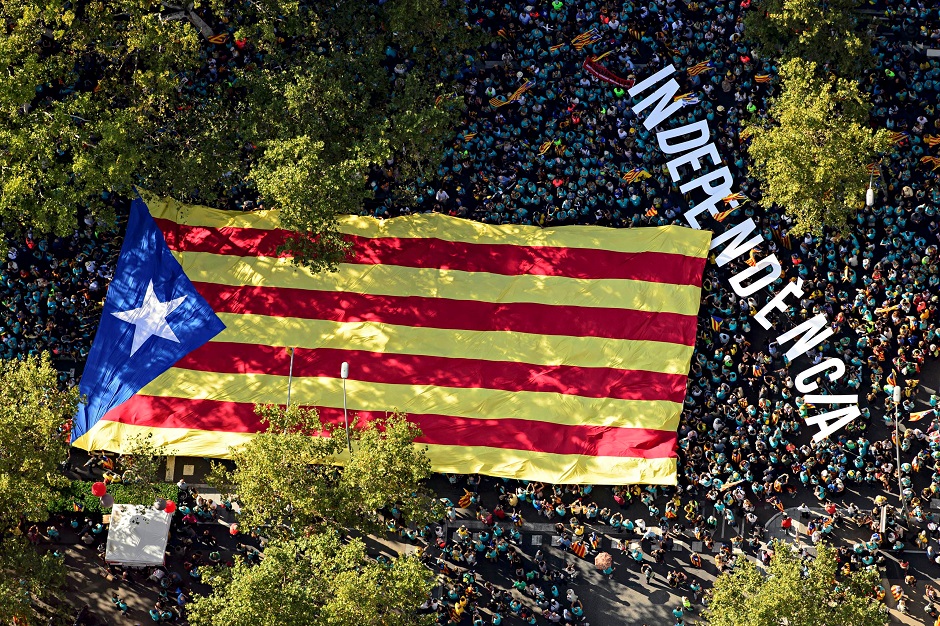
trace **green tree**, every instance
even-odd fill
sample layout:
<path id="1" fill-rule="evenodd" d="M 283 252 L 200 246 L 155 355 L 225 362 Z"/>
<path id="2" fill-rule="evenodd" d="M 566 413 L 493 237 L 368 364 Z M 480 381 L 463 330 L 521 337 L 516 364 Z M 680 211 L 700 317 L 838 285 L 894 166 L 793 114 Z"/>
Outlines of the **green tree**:
<path id="1" fill-rule="evenodd" d="M 47 623 L 37 612 L 38 606 L 34 599 L 47 599 L 61 589 L 65 581 L 65 568 L 61 559 L 56 557 L 49 551 L 41 553 L 23 535 L 12 535 L 0 539 L 0 622 L 11 625 L 16 617 L 21 625 Z"/>
<path id="2" fill-rule="evenodd" d="M 368 558 L 362 540 L 354 539 L 344 542 L 332 531 L 307 537 L 271 542 L 259 564 L 251 565 L 239 558 L 233 568 L 215 571 L 204 578 L 212 587 L 212 594 L 196 597 L 188 606 L 188 621 L 193 626 L 423 626 L 432 624 L 432 617 L 416 613 L 429 594 L 434 582 L 434 575 L 415 556 L 402 556 L 383 564 Z"/>
<path id="3" fill-rule="evenodd" d="M 327 527 L 372 532 L 383 531 L 382 518 L 395 506 L 404 521 L 423 524 L 442 516 L 439 504 L 421 483 L 430 476 L 430 464 L 423 449 L 413 443 L 421 432 L 401 415 L 391 415 L 388 419 L 351 430 L 352 456 L 345 456 L 347 445 L 344 429 L 321 423 L 316 411 L 291 406 L 288 411 L 276 406 L 258 406 L 257 411 L 268 428 L 244 446 L 233 450 L 234 470 L 217 463 L 208 481 L 225 493 L 237 498 L 242 511 L 240 522 L 245 527 L 269 526 L 269 534 L 293 536 L 299 532 Z M 345 468 L 337 467 L 336 462 L 344 462 Z M 328 436 L 309 436 L 313 432 Z"/>
<path id="4" fill-rule="evenodd" d="M 146 502 L 150 499 L 156 499 L 164 482 L 165 457 L 175 454 L 174 450 L 169 448 L 154 446 L 152 433 L 131 435 L 128 439 L 123 452 L 118 460 L 118 470 L 125 493 L 132 501 Z"/>
<path id="5" fill-rule="evenodd" d="M 77 387 L 63 391 L 58 388 L 58 374 L 52 367 L 48 353 L 39 358 L 31 357 L 24 360 L 0 360 L 0 532 L 5 533 L 19 524 L 21 520 L 43 521 L 47 514 L 47 504 L 54 498 L 56 491 L 69 483 L 58 468 L 68 457 L 68 434 L 64 426 L 77 410 L 78 394 Z"/>
<path id="6" fill-rule="evenodd" d="M 872 131 L 868 124 L 870 104 L 856 82 L 831 76 L 820 78 L 813 63 L 794 59 L 781 66 L 782 85 L 780 94 L 771 104 L 767 118 L 747 123 L 746 134 L 750 135 L 749 153 L 752 159 L 751 172 L 760 181 L 763 194 L 761 202 L 764 206 L 779 205 L 794 219 L 793 234 L 813 233 L 821 234 L 825 226 L 844 232 L 848 227 L 848 222 L 862 205 L 869 178 L 867 167 L 892 146 L 887 130 Z"/>
<path id="7" fill-rule="evenodd" d="M 426 170 L 442 157 L 443 142 L 458 114 L 457 101 L 444 97 L 453 91 L 453 67 L 462 50 L 473 47 L 477 36 L 466 27 L 464 3 L 415 0 L 317 2 L 313 0 L 209 1 L 182 12 L 147 0 L 8 0 L 0 4 L 0 16 L 6 27 L 0 42 L 0 62 L 7 69 L 0 78 L 0 219 L 8 230 L 71 233 L 80 206 L 108 218 L 102 191 L 131 196 L 134 186 L 187 201 L 230 209 L 230 189 L 238 185 L 255 192 L 266 206 L 281 208 L 284 227 L 300 233 L 287 244 L 298 260 L 317 269 L 330 268 L 344 257 L 345 245 L 334 227 L 336 214 L 357 212 L 372 192 L 366 181 L 369 169 L 394 159 L 404 178 Z M 234 39 L 245 46 L 239 51 L 207 40 L 228 24 L 237 25 Z M 217 65 L 218 79 L 207 76 L 207 59 L 222 53 L 232 58 Z"/>
<path id="8" fill-rule="evenodd" d="M 756 45 L 761 55 L 786 60 L 798 58 L 816 63 L 818 68 L 830 67 L 844 77 L 854 77 L 871 64 L 870 45 L 870 35 L 858 31 L 859 15 L 857 11 L 860 0 L 831 0 L 827 2 L 819 2 L 815 0 L 760 0 L 752 10 L 746 13 L 744 21 L 744 36 Z"/>
<path id="9" fill-rule="evenodd" d="M 875 570 L 854 571 L 848 578 L 837 574 L 836 551 L 824 543 L 818 545 L 816 558 L 807 563 L 802 560 L 798 551 L 789 544 L 776 542 L 772 545 L 774 553 L 766 573 L 762 572 L 752 562 L 745 560 L 731 573 L 724 573 L 716 580 L 709 605 L 704 614 L 710 626 L 817 626 L 884 626 L 888 620 L 884 606 L 873 597 L 874 588 L 880 583 L 880 574 Z"/>
<path id="10" fill-rule="evenodd" d="M 11 623 L 13 616 L 29 620 L 33 610 L 31 598 L 45 596 L 56 589 L 63 580 L 62 564 L 50 555 L 38 553 L 23 535 L 28 523 L 43 521 L 47 516 L 47 506 L 54 498 L 58 490 L 69 483 L 58 467 L 67 459 L 68 447 L 66 424 L 77 410 L 78 392 L 74 387 L 64 391 L 58 389 L 58 374 L 52 367 L 48 353 L 39 358 L 31 357 L 24 360 L 0 361 L 0 543 L 0 622 Z"/>

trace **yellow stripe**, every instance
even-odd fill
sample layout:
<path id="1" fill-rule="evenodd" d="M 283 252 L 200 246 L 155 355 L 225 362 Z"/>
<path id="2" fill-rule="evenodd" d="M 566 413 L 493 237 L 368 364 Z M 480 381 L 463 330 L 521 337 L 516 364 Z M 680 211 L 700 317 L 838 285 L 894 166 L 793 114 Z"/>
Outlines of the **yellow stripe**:
<path id="1" fill-rule="evenodd" d="M 482 388 L 466 388 L 407 385 L 367 382 L 349 379 L 345 388 L 349 410 L 376 411 L 398 410 L 410 414 L 443 414 L 456 417 L 488 419 L 514 418 L 566 425 L 608 426 L 676 431 L 682 404 L 673 402 L 613 399 L 609 398 L 588 398 L 552 392 L 507 391 Z M 284 402 L 288 385 L 288 377 L 268 374 L 230 374 L 171 368 L 149 383 L 140 391 L 140 395 L 214 400 L 252 404 L 275 404 Z M 343 408 L 343 380 L 338 378 L 318 377 L 293 377 L 291 389 L 291 400 L 300 404 Z"/>
<path id="2" fill-rule="evenodd" d="M 643 370 L 686 375 L 693 350 L 692 346 L 650 341 L 615 340 L 593 337 L 572 337 L 497 331 L 475 331 L 421 328 L 370 322 L 341 322 L 222 313 L 218 316 L 227 327 L 211 341 L 314 349 L 319 348 L 358 350 L 387 353 L 519 362 L 540 365 L 561 365 Z"/>
<path id="3" fill-rule="evenodd" d="M 484 447 L 430 445 L 427 452 L 433 470 L 439 472 L 465 474 L 479 474 L 559 484 L 588 484 L 599 485 L 622 484 L 644 484 L 677 485 L 677 461 L 674 457 L 653 459 L 552 454 Z"/>
<path id="4" fill-rule="evenodd" d="M 236 286 L 246 285 L 398 296 L 416 296 L 504 303 L 531 303 L 666 312 L 697 316 L 700 303 L 700 288 L 692 285 L 677 285 L 618 279 L 591 280 L 537 275 L 509 276 L 489 273 L 382 265 L 341 264 L 337 272 L 313 273 L 310 269 L 294 266 L 290 259 L 269 257 L 242 257 L 196 252 L 174 253 L 190 280 Z"/>
<path id="5" fill-rule="evenodd" d="M 708 254 L 711 232 L 676 226 L 630 229 L 613 229 L 596 226 L 568 226 L 544 229 L 536 226 L 491 225 L 434 213 L 423 213 L 385 220 L 355 216 L 342 216 L 338 218 L 338 230 L 343 233 L 365 237 L 437 238 L 444 240 L 461 242 L 600 249 L 628 253 L 654 251 L 704 258 Z M 192 226 L 251 228 L 268 230 L 281 228 L 277 210 L 256 211 L 251 213 L 227 211 L 183 204 L 171 199 L 162 199 L 144 195 L 153 216 Z"/>
<path id="6" fill-rule="evenodd" d="M 651 459 L 550 454 L 484 447 L 445 446 L 431 445 L 425 446 L 433 471 L 466 474 L 475 473 L 559 484 L 650 484 L 677 485 L 677 459 Z M 171 453 L 197 457 L 230 458 L 230 447 L 238 447 L 248 442 L 253 434 L 179 429 L 165 429 L 130 425 L 101 420 L 87 433 L 74 443 L 76 447 L 87 450 L 107 450 L 120 453 L 129 451 L 122 447 L 136 435 L 153 435 L 152 444 Z M 345 454 L 336 461 L 342 465 Z"/>

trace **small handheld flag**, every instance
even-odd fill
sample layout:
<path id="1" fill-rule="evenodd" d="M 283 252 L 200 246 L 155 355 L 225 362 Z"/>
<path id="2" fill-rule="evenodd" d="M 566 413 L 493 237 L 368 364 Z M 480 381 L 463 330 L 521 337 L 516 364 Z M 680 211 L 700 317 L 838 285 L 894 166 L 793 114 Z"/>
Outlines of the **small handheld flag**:
<path id="1" fill-rule="evenodd" d="M 581 50 L 588 45 L 598 42 L 604 37 L 598 32 L 596 27 L 592 27 L 591 29 L 578 35 L 571 41 L 571 45 L 576 49 L 580 51 Z"/>
<path id="2" fill-rule="evenodd" d="M 623 175 L 622 179 L 629 184 L 637 180 L 642 180 L 651 177 L 650 173 L 643 168 L 636 167 Z"/>
<path id="3" fill-rule="evenodd" d="M 927 163 L 933 165 L 932 169 L 935 170 L 940 168 L 940 158 L 928 155 L 921 158 L 920 161 L 922 163 Z"/>
<path id="4" fill-rule="evenodd" d="M 684 94 L 680 95 L 673 98 L 673 102 L 681 102 L 683 107 L 688 106 L 699 104 L 701 101 L 699 97 L 692 95 L 690 91 L 689 93 Z"/>
<path id="5" fill-rule="evenodd" d="M 530 79 L 520 87 L 506 100 L 501 99 L 497 97 L 490 100 L 490 104 L 495 108 L 498 108 L 520 100 L 524 93 L 530 89 L 536 84 L 534 79 Z"/>
<path id="6" fill-rule="evenodd" d="M 737 207 L 733 207 L 721 212 L 717 213 L 714 217 L 715 221 L 722 222 L 733 213 L 737 210 Z"/>
<path id="7" fill-rule="evenodd" d="M 723 319 L 717 316 L 712 315 L 711 318 L 711 323 L 712 329 L 716 332 L 720 330 Z"/>
<path id="8" fill-rule="evenodd" d="M 907 139 L 909 135 L 907 132 L 891 131 L 888 136 L 891 141 L 896 144 L 900 144 Z"/>
<path id="9" fill-rule="evenodd" d="M 687 69 L 687 73 L 691 76 L 695 76 L 704 72 L 709 71 L 713 69 L 713 64 L 709 61 L 704 61 L 688 68 Z"/>

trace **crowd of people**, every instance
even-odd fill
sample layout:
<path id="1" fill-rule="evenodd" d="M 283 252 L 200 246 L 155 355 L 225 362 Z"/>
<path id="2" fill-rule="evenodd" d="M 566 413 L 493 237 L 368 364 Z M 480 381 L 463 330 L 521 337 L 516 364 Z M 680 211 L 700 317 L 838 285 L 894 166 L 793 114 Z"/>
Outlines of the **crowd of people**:
<path id="1" fill-rule="evenodd" d="M 125 220 L 118 218 L 117 229 L 86 216 L 70 238 L 41 238 L 28 233 L 23 242 L 15 242 L 10 246 L 0 281 L 0 300 L 4 312 L 0 322 L 0 357 L 8 359 L 48 352 L 63 372 L 63 383 L 70 378 L 76 366 L 83 363 L 89 352 L 108 284 L 112 276 L 121 241 L 120 230 Z M 104 194 L 105 200 L 119 206 L 123 203 Z"/>
<path id="2" fill-rule="evenodd" d="M 784 213 L 758 206 L 760 185 L 748 175 L 746 141 L 739 135 L 743 117 L 765 114 L 776 87 L 776 63 L 760 57 L 748 42 L 742 19 L 751 2 L 666 0 L 662 3 L 544 1 L 530 4 L 467 0 L 468 22 L 495 35 L 491 44 L 467 57 L 460 84 L 467 111 L 434 177 L 407 182 L 376 178 L 377 200 L 363 213 L 383 218 L 431 210 L 495 224 L 637 226 L 679 224 L 686 201 L 662 171 L 665 159 L 630 107 L 634 104 L 623 88 L 590 75 L 581 64 L 591 54 L 620 76 L 641 79 L 668 63 L 684 69 L 709 61 L 708 70 L 680 78 L 692 101 L 669 123 L 676 125 L 707 118 L 722 152 L 749 200 L 736 214 L 754 218 L 766 236 L 757 256 L 775 252 L 785 268 L 773 291 L 799 276 L 806 296 L 773 320 L 780 333 L 824 311 L 835 334 L 806 355 L 809 364 L 837 355 L 850 366 L 838 384 L 819 376 L 823 392 L 859 394 L 864 412 L 830 439 L 812 443 L 803 420 L 818 408 L 807 405 L 794 387 L 794 373 L 777 342 L 750 320 L 765 302 L 760 297 L 738 298 L 727 286 L 726 276 L 744 269 L 747 259 L 706 267 L 699 330 L 679 432 L 679 487 L 616 486 L 602 501 L 590 486 L 566 487 L 496 480 L 489 495 L 481 497 L 478 479 L 467 479 L 468 502 L 450 507 L 474 513 L 486 528 L 475 536 L 465 529 L 399 529 L 407 538 L 428 546 L 428 560 L 447 580 L 443 596 L 426 604 L 445 623 L 499 624 L 517 617 L 525 623 L 582 623 L 584 606 L 569 586 L 575 571 L 549 566 L 541 550 L 531 559 L 518 549 L 521 516 L 557 521 L 560 546 L 579 555 L 596 553 L 597 531 L 636 534 L 606 574 L 621 564 L 688 590 L 686 602 L 699 602 L 706 592 L 684 570 L 695 567 L 694 552 L 685 568 L 663 565 L 670 541 L 679 533 L 711 545 L 720 523 L 734 535 L 714 560 L 720 571 L 734 566 L 734 547 L 750 548 L 762 560 L 760 513 L 789 508 L 788 500 L 810 491 L 827 513 L 804 512 L 813 542 L 832 535 L 843 516 L 869 526 L 900 480 L 909 514 L 890 518 L 889 530 L 843 554 L 847 568 L 877 566 L 879 551 L 919 546 L 939 565 L 937 519 L 929 506 L 940 488 L 940 396 L 921 391 L 921 374 L 940 354 L 940 216 L 938 175 L 920 159 L 936 151 L 925 136 L 940 133 L 936 104 L 940 88 L 940 62 L 910 46 L 940 42 L 940 8 L 909 0 L 898 6 L 870 5 L 878 32 L 872 52 L 876 62 L 861 80 L 873 103 L 872 125 L 906 133 L 873 170 L 877 192 L 873 206 L 859 210 L 848 236 L 790 236 L 791 220 Z M 66 364 L 86 357 L 121 237 L 88 218 L 72 238 L 28 239 L 11 247 L 0 285 L 4 304 L 3 357 L 49 351 Z M 250 46 L 232 39 L 208 57 L 204 75 L 217 81 L 222 66 L 250 53 Z M 485 560 L 504 568 L 519 594 L 496 587 L 473 570 Z M 876 499 L 870 512 L 835 506 L 848 488 Z M 404 207 L 388 189 L 407 183 L 417 200 Z M 233 200 L 232 208 L 253 208 L 253 203 Z M 892 400 L 895 386 L 902 389 L 900 406 Z M 898 417 L 902 423 L 898 442 L 893 439 Z M 680 625 L 687 606 L 675 610 Z"/>

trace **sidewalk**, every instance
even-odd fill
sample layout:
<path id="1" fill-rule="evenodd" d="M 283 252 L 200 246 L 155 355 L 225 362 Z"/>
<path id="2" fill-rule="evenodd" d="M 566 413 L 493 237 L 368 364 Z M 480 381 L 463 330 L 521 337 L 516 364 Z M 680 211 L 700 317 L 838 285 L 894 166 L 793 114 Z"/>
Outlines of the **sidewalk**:
<path id="1" fill-rule="evenodd" d="M 585 524 L 585 536 L 595 531 L 602 540 L 597 551 L 589 551 L 588 556 L 595 552 L 601 552 L 607 550 L 621 550 L 623 543 L 636 544 L 643 550 L 642 535 L 635 532 L 612 532 L 611 526 Z M 542 546 L 543 535 L 551 535 L 551 548 L 560 546 L 554 523 L 537 523 L 525 522 L 519 530 L 524 536 L 529 535 L 529 546 Z M 705 552 L 704 542 L 693 540 L 689 535 L 673 536 L 672 552 L 698 553 L 704 561 L 714 563 L 714 557 Z M 444 526 L 448 533 L 462 526 L 466 526 L 468 530 L 477 531 L 485 529 L 486 525 L 482 521 L 458 518 L 455 522 L 447 522 Z M 735 548 L 734 553 L 740 556 L 742 555 L 761 566 L 760 560 L 740 549 Z M 712 555 L 720 552 L 723 539 L 716 537 Z M 662 537 L 663 531 L 659 526 L 647 526 L 647 530 L 652 530 Z M 511 523 L 506 522 L 501 525 L 508 527 Z"/>
<path id="2" fill-rule="evenodd" d="M 800 519 L 800 512 L 796 507 L 785 509 L 783 513 L 779 512 L 768 520 L 766 537 L 768 541 L 774 539 L 805 548 L 808 553 L 815 557 L 816 550 L 807 533 L 807 527 Z M 926 623 L 913 615 L 900 613 L 897 609 L 897 604 L 891 593 L 887 593 L 885 601 L 891 616 L 900 623 L 914 626 Z M 919 595 L 912 596 L 909 589 L 905 587 L 905 593 L 912 602 L 908 602 L 910 608 L 915 610 L 923 604 L 920 600 Z M 793 521 L 793 525 L 789 531 L 785 531 L 780 524 L 784 513 L 790 516 Z M 883 573 L 881 583 L 885 590 L 889 590 L 893 583 Z M 811 513 L 822 516 L 827 515 L 823 507 L 809 507 Z M 898 560 L 894 555 L 882 550 L 885 559 L 897 564 Z M 855 543 L 851 538 L 839 537 L 842 541 L 851 546 Z M 925 551 L 905 550 L 905 554 L 925 554 Z"/>

